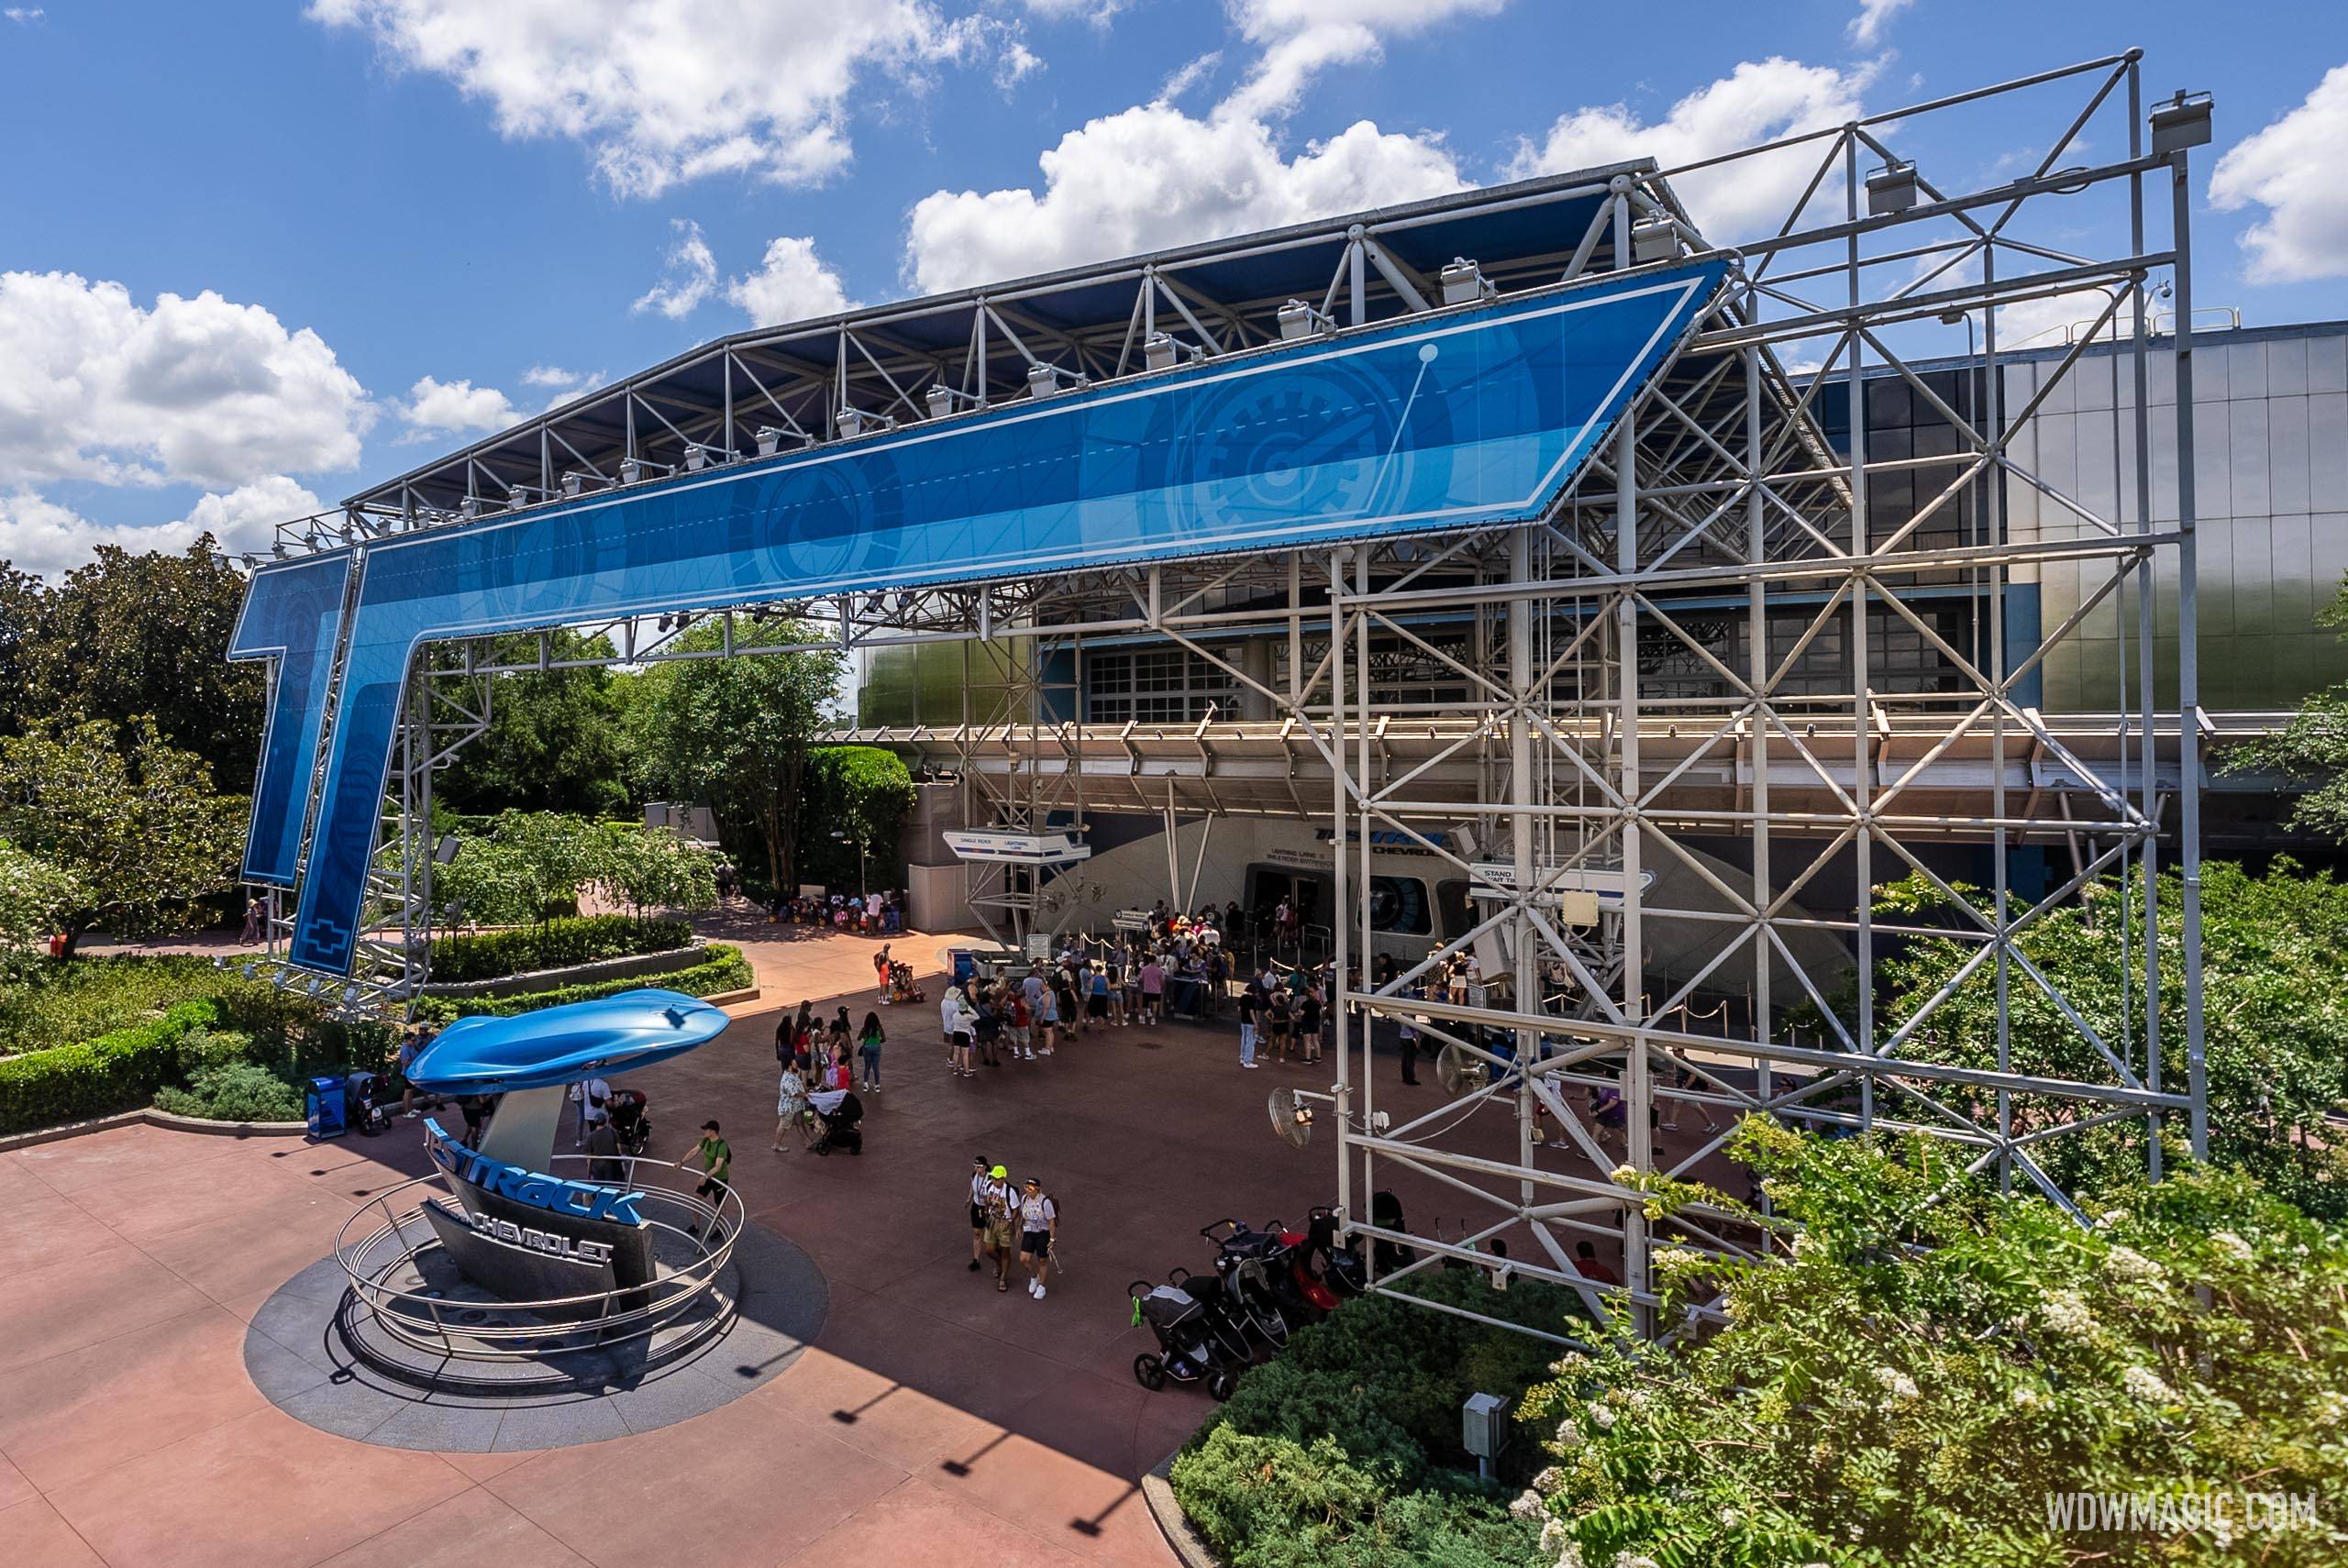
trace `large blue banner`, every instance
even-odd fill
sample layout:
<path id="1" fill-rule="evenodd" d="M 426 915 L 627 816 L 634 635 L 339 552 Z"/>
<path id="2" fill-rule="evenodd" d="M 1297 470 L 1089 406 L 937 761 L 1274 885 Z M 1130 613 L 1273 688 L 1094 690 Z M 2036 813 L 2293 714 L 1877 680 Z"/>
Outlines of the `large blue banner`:
<path id="1" fill-rule="evenodd" d="M 979 580 L 1474 525 L 1530 517 L 1541 512 L 1690 325 L 1722 277 L 1718 263 L 1525 293 L 1474 309 L 1287 346 L 797 454 L 641 486 L 497 520 L 366 545 L 356 606 L 340 634 L 347 651 L 291 955 L 299 966 L 348 974 L 406 674 L 418 646 L 436 639 L 822 593 Z M 307 766 L 318 686 L 281 680 L 263 767 L 252 826 L 255 847 L 300 840 L 300 790 L 271 774 Z M 261 657 L 289 646 L 295 576 L 339 555 L 257 571 L 231 657 Z"/>

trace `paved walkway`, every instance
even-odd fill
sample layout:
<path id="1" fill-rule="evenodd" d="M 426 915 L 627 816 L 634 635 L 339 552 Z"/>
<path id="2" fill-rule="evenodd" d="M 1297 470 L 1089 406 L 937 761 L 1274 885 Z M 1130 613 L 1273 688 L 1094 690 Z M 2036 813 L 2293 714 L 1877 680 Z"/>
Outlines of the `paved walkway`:
<path id="1" fill-rule="evenodd" d="M 537 1455 L 444 1455 L 368 1447 L 309 1429 L 265 1404 L 239 1360 L 246 1320 L 278 1286 L 323 1254 L 353 1206 L 425 1166 L 415 1122 L 376 1140 L 243 1142 L 135 1127 L 0 1156 L 0 1532 L 11 1568 L 102 1562 L 115 1568 L 306 1568 L 312 1564 L 1170 1564 L 1136 1484 L 1212 1408 L 1196 1390 L 1145 1393 L 1129 1375 L 1147 1335 L 1129 1326 L 1126 1282 L 1208 1262 L 1199 1228 L 1224 1216 L 1295 1218 L 1335 1187 L 1326 1146 L 1293 1151 L 1270 1135 L 1263 1102 L 1272 1084 L 1326 1085 L 1326 1068 L 1237 1069 L 1233 1029 L 1100 1030 L 1043 1061 L 955 1078 L 944 1070 L 935 1003 L 879 1010 L 891 1035 L 862 1158 L 771 1154 L 775 1015 L 800 1000 L 872 1010 L 872 941 L 717 918 L 713 934 L 746 940 L 765 994 L 712 1044 L 633 1078 L 650 1097 L 655 1156 L 680 1158 L 705 1117 L 725 1121 L 748 1214 L 808 1251 L 829 1281 L 831 1312 L 814 1347 L 771 1383 L 715 1412 L 660 1431 Z M 1061 1203 L 1069 1273 L 1042 1303 L 969 1272 L 965 1185 L 974 1154 L 1044 1177 Z M 1400 1088 L 1390 1061 L 1381 1066 L 1378 1103 L 1401 1119 L 1437 1108 L 1440 1089 Z M 1465 1206 L 1438 1187 L 1395 1179 L 1418 1229 Z M 895 952 L 923 968 L 948 941 L 908 936 Z M 1498 1151 L 1510 1124 L 1496 1111 L 1479 1117 Z"/>

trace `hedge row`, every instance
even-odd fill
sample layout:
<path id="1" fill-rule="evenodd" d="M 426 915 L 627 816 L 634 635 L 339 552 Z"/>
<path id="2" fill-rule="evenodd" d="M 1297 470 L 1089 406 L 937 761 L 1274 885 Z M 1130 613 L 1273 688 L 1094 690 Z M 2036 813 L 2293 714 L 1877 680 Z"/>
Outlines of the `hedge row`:
<path id="1" fill-rule="evenodd" d="M 0 1135 L 102 1116 L 146 1104 L 160 1088 L 178 1078 L 181 1045 L 192 1030 L 211 1028 L 222 1021 L 222 1009 L 214 999 L 203 999 L 176 1003 L 161 1017 L 83 1042 L 0 1058 Z"/>
<path id="2" fill-rule="evenodd" d="M 695 996 L 707 996 L 747 988 L 755 981 L 751 966 L 737 947 L 712 943 L 707 949 L 711 958 L 702 964 L 657 976 L 626 977 L 501 998 L 423 998 L 416 1003 L 416 1015 L 420 1021 L 441 1025 L 465 1016 L 510 1016 L 540 1009 L 600 999 L 651 986 Z"/>
<path id="3" fill-rule="evenodd" d="M 554 919 L 534 926 L 440 938 L 430 945 L 430 975 L 435 981 L 469 982 L 683 947 L 693 939 L 690 925 L 680 920 L 640 920 L 626 914 Z"/>
<path id="4" fill-rule="evenodd" d="M 1505 1504 L 1541 1454 L 1532 1442 L 1513 1444 L 1499 1485 L 1479 1483 L 1461 1445 L 1461 1405 L 1470 1392 L 1490 1392 L 1516 1399 L 1545 1375 L 1556 1349 L 1543 1342 L 1387 1297 L 1350 1300 L 1328 1320 L 1296 1331 L 1280 1357 L 1246 1372 L 1234 1394 L 1187 1442 L 1171 1469 L 1172 1486 L 1189 1521 L 1230 1568 L 1515 1568 L 1536 1561 L 1538 1527 L 1511 1515 Z M 1494 1291 L 1480 1270 L 1414 1275 L 1410 1284 L 1426 1299 L 1552 1331 L 1564 1331 L 1580 1309 L 1569 1294 L 1543 1282 L 1521 1281 L 1509 1292 Z"/>

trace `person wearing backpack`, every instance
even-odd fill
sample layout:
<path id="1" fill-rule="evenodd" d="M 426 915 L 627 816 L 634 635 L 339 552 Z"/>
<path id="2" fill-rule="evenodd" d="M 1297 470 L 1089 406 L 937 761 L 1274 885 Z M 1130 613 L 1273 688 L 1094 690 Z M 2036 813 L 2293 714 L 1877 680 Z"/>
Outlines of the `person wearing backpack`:
<path id="1" fill-rule="evenodd" d="M 1056 1202 L 1045 1193 L 1039 1180 L 1032 1176 L 1024 1179 L 1018 1209 L 1021 1233 L 1020 1253 L 1028 1264 L 1031 1275 L 1028 1291 L 1038 1301 L 1046 1297 L 1046 1276 L 1051 1265 L 1058 1216 Z"/>

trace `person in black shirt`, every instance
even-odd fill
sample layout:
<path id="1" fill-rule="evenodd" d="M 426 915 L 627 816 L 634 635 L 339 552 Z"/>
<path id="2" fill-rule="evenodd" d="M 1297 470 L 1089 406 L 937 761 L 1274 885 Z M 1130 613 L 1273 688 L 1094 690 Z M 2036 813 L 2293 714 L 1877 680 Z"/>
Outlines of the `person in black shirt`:
<path id="1" fill-rule="evenodd" d="M 1298 1004 L 1295 1030 L 1304 1063 L 1311 1064 L 1321 1060 L 1322 1023 L 1324 1002 L 1321 987 L 1316 983 L 1307 990 Z"/>
<path id="2" fill-rule="evenodd" d="M 1237 1001 L 1240 1032 L 1239 1062 L 1243 1068 L 1253 1070 L 1257 1065 L 1255 1060 L 1257 1021 L 1263 1003 L 1263 999 L 1255 985 L 1251 983 L 1242 990 Z"/>

